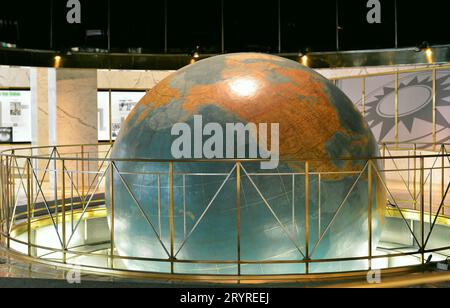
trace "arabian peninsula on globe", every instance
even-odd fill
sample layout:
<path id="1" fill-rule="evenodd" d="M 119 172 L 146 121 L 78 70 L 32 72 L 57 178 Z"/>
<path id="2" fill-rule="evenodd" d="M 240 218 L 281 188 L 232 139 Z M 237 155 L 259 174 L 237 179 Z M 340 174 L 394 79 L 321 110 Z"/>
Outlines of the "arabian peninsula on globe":
<path id="1" fill-rule="evenodd" d="M 113 159 L 149 159 L 155 162 L 133 162 L 117 161 L 116 165 L 121 174 L 113 173 L 113 183 L 107 183 L 106 187 L 114 186 L 115 238 L 117 253 L 124 257 L 148 258 L 155 261 L 124 260 L 126 269 L 166 273 L 171 272 L 171 261 L 195 261 L 174 263 L 176 273 L 234 275 L 238 273 L 237 259 L 241 261 L 241 275 L 306 273 L 306 265 L 301 261 L 366 256 L 368 249 L 369 186 L 367 158 L 379 156 L 378 146 L 369 128 L 350 100 L 329 81 L 312 70 L 296 62 L 275 56 L 253 53 L 238 53 L 218 56 L 199 61 L 172 74 L 147 93 L 126 119 L 111 153 Z M 226 155 L 226 146 L 215 150 L 223 153 L 223 160 L 197 158 L 195 151 L 199 138 L 204 142 L 208 139 L 197 126 L 195 120 L 201 119 L 203 124 L 217 123 L 225 128 L 227 123 L 266 124 L 275 123 L 279 125 L 279 162 L 276 169 L 266 171 L 257 160 L 243 160 L 239 166 Z M 373 248 L 377 245 L 382 228 L 386 198 L 379 175 L 374 170 L 372 177 Z M 192 153 L 191 159 L 179 160 L 173 157 L 174 126 L 182 122 L 191 128 L 192 147 L 181 149 Z M 367 261 L 309 263 L 308 272 L 354 270 L 364 267 Z M 169 161 L 173 161 L 173 229 L 171 227 Z M 258 132 L 250 132 L 243 147 L 250 153 L 251 144 L 258 141 Z M 266 148 L 275 143 L 269 129 Z M 265 261 L 294 261 L 269 264 Z M 107 207 L 110 202 L 107 190 Z"/>

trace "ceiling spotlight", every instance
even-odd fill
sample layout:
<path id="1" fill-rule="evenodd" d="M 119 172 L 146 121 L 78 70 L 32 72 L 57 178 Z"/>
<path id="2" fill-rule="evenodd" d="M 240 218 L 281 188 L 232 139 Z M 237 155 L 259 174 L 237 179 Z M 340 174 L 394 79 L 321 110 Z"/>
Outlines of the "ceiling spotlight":
<path id="1" fill-rule="evenodd" d="M 430 44 L 426 41 L 424 41 L 413 49 L 414 51 L 419 53 L 423 52 L 425 54 L 427 62 L 430 64 L 434 63 L 433 62 L 433 50 L 430 46 Z"/>
<path id="2" fill-rule="evenodd" d="M 200 47 L 198 46 L 197 45 L 195 49 L 192 53 L 192 58 L 195 59 L 199 59 L 200 57 Z"/>
<path id="3" fill-rule="evenodd" d="M 62 58 L 60 55 L 56 55 L 54 58 L 54 66 L 55 68 L 59 68 L 61 64 Z"/>
<path id="4" fill-rule="evenodd" d="M 301 61 L 302 65 L 307 66 L 308 66 L 309 62 L 309 57 L 307 55 L 303 55 L 301 58 Z"/>
<path id="5" fill-rule="evenodd" d="M 305 66 L 308 66 L 309 64 L 309 56 L 310 50 L 311 49 L 307 48 L 306 49 L 299 52 L 299 56 L 301 64 Z"/>
<path id="6" fill-rule="evenodd" d="M 431 48 L 427 48 L 425 51 L 426 58 L 428 63 L 431 64 L 434 62 L 433 59 L 433 52 Z"/>
<path id="7" fill-rule="evenodd" d="M 429 43 L 427 41 L 423 41 L 423 42 L 417 45 L 413 48 L 415 52 L 418 52 L 427 51 L 425 50 L 430 48 L 430 47 Z"/>

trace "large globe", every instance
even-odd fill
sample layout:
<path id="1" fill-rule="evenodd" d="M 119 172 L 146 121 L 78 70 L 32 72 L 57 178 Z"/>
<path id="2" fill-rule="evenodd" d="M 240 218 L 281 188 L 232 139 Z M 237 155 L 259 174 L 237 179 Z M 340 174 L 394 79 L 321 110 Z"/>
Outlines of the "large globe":
<path id="1" fill-rule="evenodd" d="M 240 274 L 294 274 L 307 272 L 305 264 L 294 261 L 361 257 L 369 255 L 369 187 L 367 158 L 379 156 L 378 146 L 370 130 L 349 99 L 333 84 L 312 70 L 293 61 L 270 55 L 249 53 L 216 56 L 190 65 L 172 74 L 147 93 L 127 118 L 114 145 L 111 156 L 116 161 L 113 175 L 115 230 L 115 245 L 119 256 L 132 258 L 123 263 L 127 269 L 171 273 L 171 264 L 162 260 L 176 260 L 173 270 L 177 273 L 198 274 L 238 274 L 237 263 L 220 261 L 243 261 Z M 173 144 L 177 138 L 171 130 L 180 122 L 192 128 L 192 143 L 208 140 L 195 126 L 200 115 L 203 123 L 218 123 L 224 127 L 229 123 L 279 124 L 279 164 L 275 170 L 262 169 L 260 161 L 243 160 L 239 168 L 234 160 L 176 160 L 173 153 Z M 376 162 L 372 167 L 372 247 L 376 247 L 382 226 L 386 201 Z M 368 262 L 309 263 L 308 272 L 315 272 L 363 269 Z M 173 161 L 173 224 L 171 228 L 170 165 L 166 160 Z M 244 148 L 249 149 L 257 134 L 250 131 Z M 106 196 L 108 209 L 110 209 L 110 180 L 108 176 Z M 293 260 L 272 265 L 266 261 Z M 266 147 L 272 144 L 272 137 L 267 139 Z M 215 265 L 206 261 L 219 261 Z M 155 160 L 146 163 L 143 159 Z"/>

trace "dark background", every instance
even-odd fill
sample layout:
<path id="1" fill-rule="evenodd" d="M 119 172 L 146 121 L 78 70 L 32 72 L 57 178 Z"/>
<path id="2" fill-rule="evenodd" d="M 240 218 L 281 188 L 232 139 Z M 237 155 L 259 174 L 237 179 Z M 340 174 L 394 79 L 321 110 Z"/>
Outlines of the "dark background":
<path id="1" fill-rule="evenodd" d="M 295 53 L 307 50 L 316 51 L 357 50 L 420 46 L 425 40 L 431 45 L 450 44 L 450 35 L 448 31 L 448 11 L 443 0 L 431 0 L 416 2 L 408 0 L 380 0 L 382 8 L 382 24 L 367 24 L 367 0 L 317 0 L 313 1 L 295 0 L 197 0 L 193 1 L 169 0 L 81 0 L 81 25 L 67 24 L 67 0 L 1 0 L 0 5 L 0 42 L 16 44 L 20 48 L 40 49 L 64 51 L 76 47 L 89 51 L 160 53 L 191 53 L 199 45 L 199 51 L 206 53 L 249 51 Z"/>

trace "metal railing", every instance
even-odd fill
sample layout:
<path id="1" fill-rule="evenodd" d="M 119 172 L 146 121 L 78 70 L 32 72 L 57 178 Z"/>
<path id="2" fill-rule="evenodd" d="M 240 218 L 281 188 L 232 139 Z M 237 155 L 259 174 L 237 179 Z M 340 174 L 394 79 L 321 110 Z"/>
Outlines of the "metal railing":
<path id="1" fill-rule="evenodd" d="M 26 248 L 25 255 L 37 261 L 48 261 L 48 256 L 53 255 L 50 261 L 70 265 L 77 256 L 91 257 L 106 256 L 109 264 L 95 268 L 131 273 L 117 263 L 121 261 L 148 262 L 166 264 L 171 268 L 166 272 L 158 273 L 172 277 L 185 273 L 176 270 L 178 265 L 224 265 L 237 269 L 232 275 L 189 275 L 189 279 L 204 279 L 217 280 L 233 277 L 239 280 L 255 279 L 255 275 L 243 274 L 242 267 L 253 265 L 302 265 L 305 269 L 289 275 L 309 275 L 315 271 L 309 270 L 313 265 L 355 261 L 365 261 L 364 270 L 371 270 L 376 260 L 413 256 L 419 258 L 419 263 L 424 264 L 429 254 L 450 251 L 450 236 L 445 244 L 438 247 L 429 247 L 433 232 L 442 219 L 448 219 L 449 212 L 448 194 L 450 186 L 450 155 L 445 144 L 439 146 L 382 144 L 380 157 L 294 161 L 282 162 L 302 165 L 300 172 L 272 173 L 252 172 L 249 167 L 256 160 L 186 160 L 110 159 L 111 146 L 83 145 L 13 149 L 1 153 L 0 241 L 8 249 L 18 245 Z M 241 236 L 242 182 L 244 178 L 255 190 L 265 208 L 302 257 L 294 259 L 260 260 L 246 260 L 242 258 Z M 226 183 L 234 180 L 235 193 L 233 197 L 236 210 L 236 248 L 236 258 L 231 260 L 191 260 L 179 258 L 180 253 L 205 217 Z M 367 255 L 324 259 L 314 259 L 313 255 L 339 215 L 362 178 L 367 179 Z M 130 198 L 148 224 L 150 232 L 154 233 L 167 254 L 167 258 L 148 258 L 137 256 L 123 256 L 116 251 L 116 212 L 114 179 L 122 183 Z M 386 206 L 403 220 L 413 241 L 409 251 L 397 251 L 387 254 L 376 254 L 373 245 L 373 198 L 376 193 L 373 189 L 375 180 L 385 191 L 388 199 Z M 304 211 L 305 219 L 301 240 L 287 227 L 287 222 L 279 217 L 255 179 L 264 176 L 284 177 L 292 182 L 292 190 L 284 190 L 287 195 L 292 194 L 292 228 L 298 227 L 296 211 Z M 221 185 L 190 230 L 186 224 L 186 178 L 194 176 L 225 178 Z M 74 238 L 84 219 L 100 212 L 108 218 L 109 230 L 108 241 L 103 241 L 102 252 L 76 249 L 80 246 Z M 337 208 L 331 220 L 322 227 L 321 216 L 321 185 L 325 178 L 348 176 L 353 178 L 353 183 Z M 126 176 L 156 175 L 158 195 L 158 218 L 156 222 L 150 220 L 144 208 L 127 183 Z M 168 180 L 169 234 L 167 242 L 162 239 L 161 193 L 163 177 Z M 200 165 L 214 163 L 228 166 L 227 172 L 212 173 L 178 172 L 175 166 L 192 163 Z M 33 231 L 42 226 L 44 221 L 51 227 L 58 246 L 37 243 Z M 166 165 L 166 171 L 154 173 L 148 172 L 132 172 L 120 170 L 123 163 Z M 182 226 L 182 240 L 176 241 L 175 203 L 180 201 L 183 209 Z M 310 218 L 312 181 L 319 191 L 315 204 L 319 213 L 316 222 Z M 418 231 L 405 216 L 405 209 L 413 210 L 418 216 Z M 337 171 L 330 167 L 330 162 L 340 162 L 344 167 Z M 304 184 L 303 191 L 296 191 L 295 183 L 300 179 Z M 305 196 L 301 206 L 295 203 L 295 195 Z M 312 236 L 310 226 L 318 223 L 318 234 Z M 105 199 L 109 200 L 108 216 L 105 211 Z M 181 197 L 175 195 L 177 190 Z M 110 180 L 106 187 L 108 176 Z"/>

